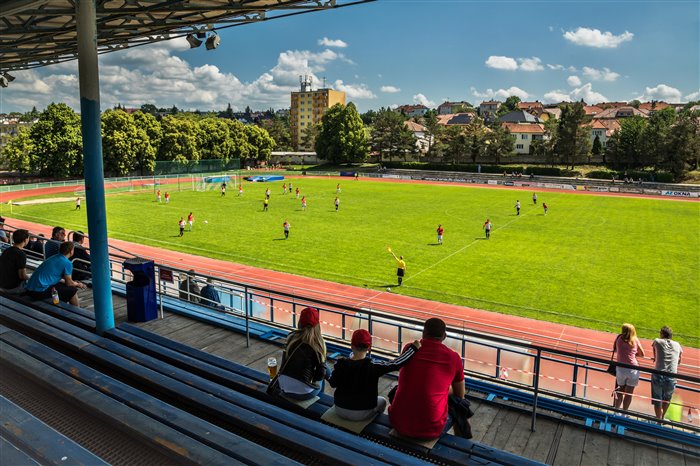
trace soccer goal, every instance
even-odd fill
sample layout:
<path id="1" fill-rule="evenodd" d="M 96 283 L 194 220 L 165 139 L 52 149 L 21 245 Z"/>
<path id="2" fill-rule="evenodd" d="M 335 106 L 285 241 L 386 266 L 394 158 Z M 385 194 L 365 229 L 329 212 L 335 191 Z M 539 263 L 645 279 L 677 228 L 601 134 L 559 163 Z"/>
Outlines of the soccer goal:
<path id="1" fill-rule="evenodd" d="M 229 172 L 231 173 L 226 173 L 197 177 L 197 179 L 192 181 L 195 183 L 194 189 L 201 192 L 220 189 L 225 182 L 228 188 L 237 188 L 239 181 L 239 176 L 237 172 Z"/>

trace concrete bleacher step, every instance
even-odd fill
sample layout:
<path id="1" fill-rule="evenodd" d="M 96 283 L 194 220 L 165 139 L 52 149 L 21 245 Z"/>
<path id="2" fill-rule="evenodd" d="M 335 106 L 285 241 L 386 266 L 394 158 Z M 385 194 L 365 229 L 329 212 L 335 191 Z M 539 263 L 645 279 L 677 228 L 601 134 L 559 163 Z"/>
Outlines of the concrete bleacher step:
<path id="1" fill-rule="evenodd" d="M 38 383 L 46 384 L 77 404 L 96 411 L 106 418 L 118 423 L 133 436 L 162 449 L 175 461 L 199 464 L 290 464 L 289 459 L 247 441 L 209 423 L 201 421 L 154 398 L 143 394 L 63 355 L 17 332 L 11 331 L 0 335 L 1 360 L 6 364 L 34 379 Z"/>
<path id="2" fill-rule="evenodd" d="M 50 464 L 73 465 L 82 465 L 87 464 L 97 466 L 109 464 L 97 456 L 45 424 L 40 420 L 3 396 L 0 396 L 0 436 L 2 440 L 0 444 L 0 464 L 7 465 Z"/>
<path id="3" fill-rule="evenodd" d="M 271 437 L 287 447 L 323 461 L 339 464 L 418 464 L 423 462 L 410 456 L 310 420 L 275 406 L 251 398 L 173 367 L 109 340 L 100 337 L 18 303 L 8 303 L 13 309 L 0 309 L 0 319 L 10 322 L 33 336 L 38 336 L 109 370 L 111 374 L 134 383 L 177 402 L 189 410 L 238 427 L 264 437 Z"/>
<path id="4" fill-rule="evenodd" d="M 105 336 L 137 351 L 128 357 L 143 359 L 143 355 L 148 355 L 208 380 L 253 397 L 268 403 L 274 401 L 280 404 L 280 400 L 272 400 L 265 392 L 268 380 L 267 374 L 221 358 L 142 329 L 130 324 L 122 324 L 117 328 L 106 332 Z M 380 415 L 371 425 L 366 428 L 364 434 L 383 443 L 449 464 L 536 464 L 524 458 L 461 438 L 446 435 L 430 452 L 421 446 L 404 444 L 389 435 L 391 428 L 387 415 Z M 332 397 L 321 394 L 321 399 L 307 410 L 282 402 L 284 408 L 308 418 L 319 420 L 321 416 L 333 403 Z M 60 309 L 46 303 L 36 303 L 45 311 L 70 322 L 74 311 L 79 318 L 75 320 L 78 325 L 90 327 L 88 313 L 78 308 Z M 190 378 L 184 377 L 185 383 L 193 383 Z"/>

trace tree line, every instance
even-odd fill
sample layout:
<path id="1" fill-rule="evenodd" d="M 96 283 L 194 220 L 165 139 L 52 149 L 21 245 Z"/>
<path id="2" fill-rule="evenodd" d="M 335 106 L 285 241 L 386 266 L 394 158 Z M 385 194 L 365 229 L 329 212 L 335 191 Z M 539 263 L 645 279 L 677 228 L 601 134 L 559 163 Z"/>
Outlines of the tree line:
<path id="1" fill-rule="evenodd" d="M 132 173 L 151 174 L 157 161 L 194 161 L 206 159 L 239 159 L 243 161 L 260 161 L 269 159 L 275 143 L 266 130 L 254 125 L 247 125 L 235 120 L 210 116 L 200 116 L 190 113 L 179 113 L 163 117 L 160 121 L 150 113 L 138 111 L 131 114 L 119 109 L 103 111 L 101 118 L 103 161 L 105 174 L 112 176 L 122 176 Z M 38 113 L 38 121 L 28 129 L 22 128 L 3 150 L 4 166 L 21 174 L 34 174 L 47 177 L 62 178 L 82 176 L 83 170 L 83 157 L 80 118 L 71 108 L 64 104 L 51 103 L 43 112 Z"/>

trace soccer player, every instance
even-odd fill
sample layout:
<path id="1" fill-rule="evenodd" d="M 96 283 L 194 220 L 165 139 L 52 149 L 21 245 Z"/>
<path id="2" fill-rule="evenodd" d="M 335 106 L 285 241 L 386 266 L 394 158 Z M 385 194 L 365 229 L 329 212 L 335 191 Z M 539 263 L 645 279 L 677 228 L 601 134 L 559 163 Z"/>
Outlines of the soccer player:
<path id="1" fill-rule="evenodd" d="M 241 184 L 239 184 L 238 189 L 238 196 L 242 196 L 243 194 L 243 189 Z"/>
<path id="2" fill-rule="evenodd" d="M 285 220 L 283 224 L 283 227 L 285 239 L 288 239 L 289 235 L 290 227 L 290 222 L 289 224 L 288 220 Z"/>
<path id="3" fill-rule="evenodd" d="M 161 192 L 159 189 L 157 192 L 157 202 L 161 203 Z"/>
<path id="4" fill-rule="evenodd" d="M 340 202 L 339 197 L 336 196 L 334 203 L 335 207 L 335 210 L 338 211 Z"/>
<path id="5" fill-rule="evenodd" d="M 533 202 L 533 204 L 536 205 L 537 203 L 537 193 L 533 193 L 533 198 L 532 196 Z"/>
<path id="6" fill-rule="evenodd" d="M 190 232 L 194 229 L 193 228 L 194 217 L 192 212 L 190 212 L 187 218 L 187 220 L 189 224 L 189 230 Z"/>
<path id="7" fill-rule="evenodd" d="M 487 218 L 486 222 L 484 223 L 483 228 L 485 230 L 485 234 L 487 240 L 488 238 L 489 240 L 492 227 L 492 223 L 491 223 L 490 219 Z"/>
<path id="8" fill-rule="evenodd" d="M 75 210 L 81 210 L 81 198 L 79 197 L 77 197 L 75 203 Z"/>
<path id="9" fill-rule="evenodd" d="M 285 182 L 283 185 L 283 194 L 287 194 L 287 186 Z"/>
<path id="10" fill-rule="evenodd" d="M 301 202 L 302 210 L 305 211 L 307 207 L 307 202 L 305 196 L 303 196 L 301 200 Z"/>
<path id="11" fill-rule="evenodd" d="M 444 230 L 441 224 L 439 224 L 437 230 L 437 241 L 439 245 L 442 245 L 443 243 L 443 236 Z"/>
<path id="12" fill-rule="evenodd" d="M 295 193 L 296 193 L 296 197 L 298 200 L 300 195 L 300 191 L 299 187 L 297 187 Z"/>
<path id="13" fill-rule="evenodd" d="M 178 223 L 179 227 L 179 235 L 181 238 L 184 234 L 185 226 L 185 221 L 183 217 L 181 217 Z"/>
<path id="14" fill-rule="evenodd" d="M 397 257 L 393 251 L 389 247 L 389 251 L 397 262 L 397 283 L 398 281 L 397 287 L 402 285 L 403 278 L 405 275 L 406 267 L 406 263 L 403 256 Z"/>
<path id="15" fill-rule="evenodd" d="M 543 202 L 542 204 L 544 212 L 544 215 L 546 215 L 548 211 L 548 204 L 547 206 L 546 202 Z"/>
<path id="16" fill-rule="evenodd" d="M 170 194 L 167 192 L 166 191 L 164 195 L 165 203 L 168 204 L 170 200 Z"/>
<path id="17" fill-rule="evenodd" d="M 263 202 L 264 202 L 263 211 L 268 211 L 269 203 L 269 198 L 266 197 Z"/>
<path id="18" fill-rule="evenodd" d="M 224 197 L 226 193 L 226 183 L 223 183 L 221 186 L 221 196 Z"/>
<path id="19" fill-rule="evenodd" d="M 336 187 L 336 194 L 340 194 L 341 192 L 340 184 L 338 183 Z"/>
<path id="20" fill-rule="evenodd" d="M 515 205 L 516 211 L 516 215 L 518 215 L 519 217 L 520 213 L 521 205 L 519 200 L 517 200 Z"/>
<path id="21" fill-rule="evenodd" d="M 271 192 L 269 188 L 267 188 L 265 192 L 265 195 L 268 200 L 270 197 Z"/>

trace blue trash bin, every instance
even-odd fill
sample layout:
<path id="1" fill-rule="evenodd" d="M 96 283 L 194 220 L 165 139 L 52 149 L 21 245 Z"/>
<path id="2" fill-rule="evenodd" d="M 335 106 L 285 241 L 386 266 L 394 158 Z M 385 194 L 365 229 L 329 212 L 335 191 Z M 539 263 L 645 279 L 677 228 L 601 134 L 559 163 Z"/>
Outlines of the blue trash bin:
<path id="1" fill-rule="evenodd" d="M 157 307 L 155 274 L 154 261 L 141 258 L 131 258 L 123 261 L 123 267 L 132 272 L 133 280 L 126 283 L 127 315 L 128 321 L 133 322 L 146 322 L 157 318 Z"/>

